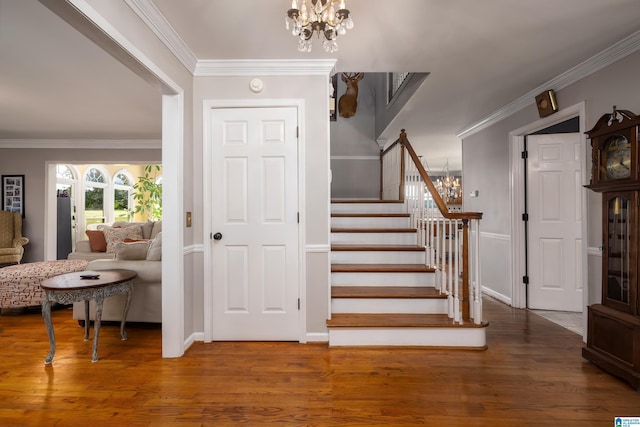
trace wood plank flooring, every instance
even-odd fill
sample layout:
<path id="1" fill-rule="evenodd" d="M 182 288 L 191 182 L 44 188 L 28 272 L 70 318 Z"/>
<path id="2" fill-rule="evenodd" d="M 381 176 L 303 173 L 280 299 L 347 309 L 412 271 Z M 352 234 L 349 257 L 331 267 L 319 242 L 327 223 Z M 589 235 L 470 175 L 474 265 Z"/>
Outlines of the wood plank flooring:
<path id="1" fill-rule="evenodd" d="M 39 311 L 0 316 L 0 426 L 266 426 L 419 426 L 614 426 L 614 416 L 640 416 L 640 393 L 581 358 L 581 337 L 537 315 L 486 299 L 484 306 L 489 327 L 487 351 L 437 350 L 406 348 L 328 348 L 326 344 L 226 342 L 193 345 L 182 358 L 161 359 L 161 330 L 155 326 L 129 325 L 127 342 L 119 340 L 117 324 L 104 325 L 101 332 L 98 363 L 91 363 L 91 342 L 83 342 L 81 330 L 67 309 L 54 310 L 53 317 L 58 346 L 52 366 L 43 363 L 49 347 L 45 327 Z"/>

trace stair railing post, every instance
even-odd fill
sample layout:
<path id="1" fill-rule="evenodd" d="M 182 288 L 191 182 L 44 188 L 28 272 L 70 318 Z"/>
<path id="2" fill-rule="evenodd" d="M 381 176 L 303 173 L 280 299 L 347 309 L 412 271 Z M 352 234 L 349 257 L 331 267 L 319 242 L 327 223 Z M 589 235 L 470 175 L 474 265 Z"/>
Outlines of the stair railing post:
<path id="1" fill-rule="evenodd" d="M 384 154 L 384 150 L 381 149 L 379 154 L 380 170 L 380 183 L 379 196 L 380 200 L 384 200 L 384 160 L 383 162 Z"/>
<path id="2" fill-rule="evenodd" d="M 405 200 L 405 150 L 404 146 L 400 143 L 400 175 L 399 196 L 399 200 Z"/>
<path id="3" fill-rule="evenodd" d="M 470 321 L 469 306 L 469 234 L 469 219 L 463 219 L 462 222 L 463 226 L 462 239 L 462 319 L 465 323 Z"/>
<path id="4" fill-rule="evenodd" d="M 482 310 L 481 287 L 480 261 L 479 257 L 480 251 L 480 234 L 479 230 L 480 220 L 474 220 L 475 228 L 474 226 L 475 236 L 475 245 L 473 257 L 474 261 L 474 293 L 475 291 L 474 300 L 474 322 L 479 325 L 482 321 L 483 315 Z"/>
<path id="5" fill-rule="evenodd" d="M 459 240 L 457 234 L 460 222 L 457 219 L 452 222 L 453 227 L 449 229 L 448 236 L 450 240 L 450 245 L 453 257 L 452 276 L 454 281 L 454 285 L 456 289 L 456 293 L 459 294 L 460 284 L 460 258 L 461 256 L 458 243 Z M 460 313 L 459 309 L 455 320 L 459 323 L 461 322 Z"/>

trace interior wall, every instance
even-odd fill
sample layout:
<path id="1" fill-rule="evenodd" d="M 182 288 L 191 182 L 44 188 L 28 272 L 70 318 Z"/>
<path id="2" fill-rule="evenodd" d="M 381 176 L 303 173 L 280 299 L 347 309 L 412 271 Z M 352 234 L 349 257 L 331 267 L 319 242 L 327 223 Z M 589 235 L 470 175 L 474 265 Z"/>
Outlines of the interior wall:
<path id="1" fill-rule="evenodd" d="M 302 301 L 306 310 L 307 335 L 326 334 L 326 321 L 328 313 L 329 287 L 329 202 L 330 195 L 329 180 L 329 130 L 328 107 L 328 76 L 263 76 L 264 90 L 257 94 L 250 91 L 249 84 L 252 77 L 195 77 L 194 82 L 194 104 L 195 115 L 194 156 L 201 160 L 194 164 L 194 173 L 202 177 L 204 149 L 203 120 L 203 104 L 205 100 L 220 101 L 227 100 L 236 104 L 246 100 L 302 99 L 304 104 L 301 132 L 302 149 L 300 153 L 304 155 L 304 197 L 301 215 L 305 227 L 304 231 L 306 238 L 305 247 L 299 249 L 304 252 L 306 267 L 306 281 L 304 288 L 307 299 Z M 200 221 L 194 230 L 195 236 L 203 245 L 210 244 L 210 240 L 203 237 L 211 231 L 209 224 L 204 224 Z M 204 319 L 203 308 L 196 305 L 194 309 L 197 330 L 204 331 Z M 204 301 L 203 288 L 198 286 L 195 297 L 197 301 Z M 203 207 L 199 205 L 198 215 L 202 215 Z"/>
<path id="2" fill-rule="evenodd" d="M 24 149 L 2 148 L 0 152 L 0 174 L 16 174 L 25 175 L 25 217 L 23 221 L 23 234 L 31 240 L 25 247 L 23 262 L 30 262 L 43 261 L 45 249 L 44 242 L 45 225 L 49 221 L 48 227 L 56 227 L 56 223 L 45 217 L 45 180 L 47 172 L 46 162 L 65 163 L 89 163 L 93 164 L 106 163 L 161 163 L 161 150 L 157 149 L 114 150 L 102 149 L 56 149 L 36 148 Z M 29 141 L 33 144 L 38 141 Z"/>
<path id="3" fill-rule="evenodd" d="M 405 105 L 416 92 L 430 73 L 422 72 L 411 72 L 402 84 L 399 91 L 395 95 L 391 102 L 387 104 L 388 92 L 387 73 L 375 73 L 376 83 L 376 108 L 375 133 L 376 139 L 391 125 L 393 120 Z M 399 136 L 401 129 L 394 129 L 394 133 Z M 394 141 L 384 141 L 388 143 Z"/>
<path id="4" fill-rule="evenodd" d="M 496 272 L 495 265 L 510 265 L 511 256 L 509 243 L 511 238 L 511 190 L 509 132 L 525 126 L 540 119 L 532 99 L 532 104 L 499 122 L 463 139 L 462 145 L 464 180 L 465 185 L 463 202 L 465 211 L 480 211 L 484 213 L 481 225 L 481 238 L 483 285 L 508 300 L 512 298 L 509 270 Z M 584 101 L 586 105 L 586 129 L 591 129 L 602 115 L 611 112 L 613 105 L 640 114 L 640 88 L 637 84 L 637 71 L 640 66 L 640 53 L 635 53 L 557 92 L 557 100 L 560 108 L 577 104 Z M 600 194 L 587 190 L 587 236 L 583 237 L 587 245 L 588 261 L 588 283 L 589 303 L 598 302 L 600 293 L 601 258 L 598 248 L 602 241 Z M 473 198 L 468 195 L 473 190 L 479 190 L 479 197 Z M 591 147 L 585 147 L 585 158 L 590 159 Z"/>
<path id="5" fill-rule="evenodd" d="M 359 81 L 358 86 L 357 110 L 355 116 L 348 118 L 341 117 L 338 111 L 337 121 L 330 121 L 331 157 L 331 198 L 380 198 L 380 172 L 379 147 L 375 140 L 375 86 L 377 73 L 365 73 L 363 79 Z M 337 98 L 337 104 L 346 91 L 346 85 L 341 78 L 341 73 L 338 73 Z"/>
<path id="6" fill-rule="evenodd" d="M 169 239 L 174 239 L 177 244 L 167 251 L 173 257 L 182 257 L 172 265 L 163 264 L 163 298 L 180 303 L 171 305 L 163 303 L 164 322 L 163 335 L 163 355 L 167 357 L 180 356 L 186 343 L 184 337 L 191 337 L 194 331 L 194 324 L 191 309 L 196 303 L 193 290 L 203 283 L 195 273 L 202 264 L 201 257 L 185 264 L 184 258 L 195 257 L 195 251 L 184 250 L 193 246 L 193 236 L 183 222 L 184 211 L 193 211 L 194 201 L 200 198 L 196 176 L 192 174 L 194 161 L 192 147 L 193 131 L 192 90 L 193 76 L 143 22 L 124 1 L 96 0 L 69 0 L 62 2 L 51 0 L 39 0 L 65 14 L 88 16 L 92 23 L 76 22 L 75 28 L 87 36 L 163 94 L 162 102 L 163 116 L 163 148 L 166 152 L 162 163 L 164 172 L 163 186 L 164 200 L 169 206 L 163 213 L 163 234 Z M 188 271 L 184 265 L 195 266 Z M 202 218 L 193 218 L 196 222 Z"/>

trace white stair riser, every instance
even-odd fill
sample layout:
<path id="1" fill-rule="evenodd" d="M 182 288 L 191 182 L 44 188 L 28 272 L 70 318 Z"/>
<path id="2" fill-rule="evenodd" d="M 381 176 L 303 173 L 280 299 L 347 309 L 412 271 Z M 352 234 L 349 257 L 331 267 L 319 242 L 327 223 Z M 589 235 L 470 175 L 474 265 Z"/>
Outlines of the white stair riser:
<path id="1" fill-rule="evenodd" d="M 403 203 L 343 203 L 335 202 L 331 204 L 331 213 L 402 213 L 406 212 Z"/>
<path id="2" fill-rule="evenodd" d="M 410 251 L 331 251 L 331 262 L 334 264 L 421 264 L 425 265 L 425 251 Z"/>
<path id="3" fill-rule="evenodd" d="M 443 328 L 434 327 L 430 328 L 330 328 L 329 333 L 329 346 L 333 347 L 340 346 L 417 346 L 442 347 L 485 348 L 486 344 L 486 328 Z"/>
<path id="4" fill-rule="evenodd" d="M 356 273 L 350 272 L 333 272 L 331 276 L 332 285 L 337 286 L 427 286 L 431 287 L 435 286 L 435 273 L 427 272 L 360 272 Z"/>
<path id="5" fill-rule="evenodd" d="M 409 228 L 410 222 L 409 218 L 405 217 L 331 217 L 331 226 L 335 228 L 384 228 Z"/>
<path id="6" fill-rule="evenodd" d="M 349 233 L 335 232 L 331 234 L 331 240 L 332 244 L 361 244 L 392 245 L 413 245 L 417 244 L 417 233 Z"/>
<path id="7" fill-rule="evenodd" d="M 374 314 L 378 313 L 395 314 L 447 314 L 448 304 L 447 299 L 435 299 L 429 298 L 421 299 L 399 298 L 334 298 L 331 303 L 332 313 L 361 313 Z"/>

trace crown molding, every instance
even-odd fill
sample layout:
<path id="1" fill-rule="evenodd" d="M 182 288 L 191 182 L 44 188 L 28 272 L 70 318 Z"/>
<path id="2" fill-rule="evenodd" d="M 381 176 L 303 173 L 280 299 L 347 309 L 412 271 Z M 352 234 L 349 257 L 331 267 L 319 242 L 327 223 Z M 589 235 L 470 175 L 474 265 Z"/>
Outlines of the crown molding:
<path id="1" fill-rule="evenodd" d="M 187 70 L 197 77 L 234 76 L 272 76 L 329 75 L 335 72 L 336 59 L 322 60 L 199 60 L 173 28 L 151 0 L 123 0 L 184 66 Z"/>
<path id="2" fill-rule="evenodd" d="M 116 149 L 120 150 L 125 149 L 162 149 L 162 140 L 103 140 L 81 139 L 77 140 L 57 139 L 0 139 L 0 149 Z"/>
<path id="3" fill-rule="evenodd" d="M 125 0 L 125 2 L 147 26 L 173 54 L 183 65 L 190 73 L 194 74 L 197 65 L 198 59 L 162 14 L 151 0 Z"/>
<path id="4" fill-rule="evenodd" d="M 334 71 L 337 60 L 333 59 L 299 60 L 202 60 L 198 61 L 194 75 L 197 77 L 218 77 L 241 76 L 278 76 L 331 75 Z"/>
<path id="5" fill-rule="evenodd" d="M 462 139 L 470 136 L 492 125 L 501 121 L 520 110 L 534 103 L 535 96 L 545 90 L 551 89 L 558 91 L 636 52 L 640 49 L 640 30 L 574 67 L 570 69 L 551 80 L 539 86 L 476 123 L 458 132 L 456 136 Z"/>

